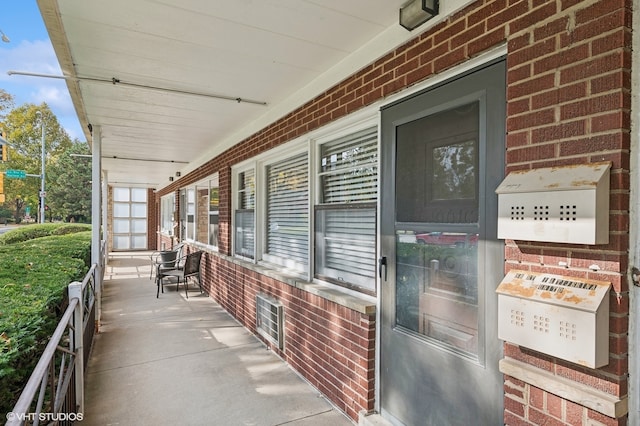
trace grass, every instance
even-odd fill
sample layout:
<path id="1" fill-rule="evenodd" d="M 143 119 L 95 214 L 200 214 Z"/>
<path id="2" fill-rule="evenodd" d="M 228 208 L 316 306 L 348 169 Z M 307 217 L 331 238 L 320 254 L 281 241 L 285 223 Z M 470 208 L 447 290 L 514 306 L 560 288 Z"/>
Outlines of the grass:
<path id="1" fill-rule="evenodd" d="M 23 226 L 0 236 L 0 412 L 10 412 L 64 311 L 67 301 L 67 287 L 70 282 L 82 279 L 89 269 L 91 240 L 90 227 L 74 225 L 55 225 L 47 224 Z"/>

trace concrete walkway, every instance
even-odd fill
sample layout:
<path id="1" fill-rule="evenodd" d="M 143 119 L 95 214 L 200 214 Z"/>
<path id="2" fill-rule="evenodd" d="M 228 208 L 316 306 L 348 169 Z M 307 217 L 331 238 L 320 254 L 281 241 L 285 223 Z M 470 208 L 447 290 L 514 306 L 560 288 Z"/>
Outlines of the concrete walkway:
<path id="1" fill-rule="evenodd" d="M 149 253 L 112 253 L 105 275 L 101 324 L 88 365 L 84 419 L 82 425 L 329 425 L 336 426 L 354 424 L 330 404 L 216 303 L 192 284 L 187 300 L 183 288 L 177 293 L 174 285 L 167 285 L 157 300 L 155 282 L 149 279 Z"/>

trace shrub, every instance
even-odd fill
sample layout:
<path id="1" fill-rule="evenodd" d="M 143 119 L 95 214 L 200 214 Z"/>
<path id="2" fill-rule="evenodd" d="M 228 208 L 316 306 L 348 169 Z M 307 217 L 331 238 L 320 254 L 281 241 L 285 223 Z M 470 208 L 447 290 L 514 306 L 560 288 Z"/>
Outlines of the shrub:
<path id="1" fill-rule="evenodd" d="M 40 224 L 28 225 L 17 228 L 0 236 L 0 246 L 3 245 L 12 244 L 37 238 L 53 235 L 60 235 L 78 232 L 83 232 L 91 229 L 90 225 L 72 224 L 57 224 L 51 223 L 49 224 Z"/>
<path id="2" fill-rule="evenodd" d="M 6 234 L 17 233 L 21 236 L 17 240 L 29 236 L 33 238 L 7 245 L 5 238 L 5 244 L 0 246 L 0 412 L 9 412 L 15 403 L 41 355 L 63 312 L 67 301 L 67 287 L 70 282 L 82 279 L 89 269 L 91 242 L 91 233 L 88 231 L 42 237 L 35 237 L 47 232 L 54 233 L 48 225 L 39 225 L 28 230 L 17 230 Z"/>

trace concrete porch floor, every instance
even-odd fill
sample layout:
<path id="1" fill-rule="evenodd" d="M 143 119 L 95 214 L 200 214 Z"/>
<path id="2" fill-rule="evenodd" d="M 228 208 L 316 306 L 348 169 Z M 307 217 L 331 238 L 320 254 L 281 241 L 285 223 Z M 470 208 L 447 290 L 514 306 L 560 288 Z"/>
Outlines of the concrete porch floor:
<path id="1" fill-rule="evenodd" d="M 106 271 L 102 301 L 102 318 L 100 332 L 96 336 L 86 375 L 86 395 L 83 425 L 333 425 L 353 425 L 352 421 L 342 414 L 208 296 L 200 293 L 197 285 L 191 283 L 188 300 L 181 285 L 181 292 L 175 292 L 175 285 L 167 285 L 157 300 L 155 281 L 149 279 L 149 252 L 111 253 Z"/>

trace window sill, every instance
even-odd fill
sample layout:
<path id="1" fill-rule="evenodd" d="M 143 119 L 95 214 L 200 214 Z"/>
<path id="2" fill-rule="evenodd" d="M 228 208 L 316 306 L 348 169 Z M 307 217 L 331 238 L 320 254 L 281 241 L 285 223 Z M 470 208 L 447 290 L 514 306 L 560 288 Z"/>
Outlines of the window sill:
<path id="1" fill-rule="evenodd" d="M 360 313 L 371 316 L 376 314 L 376 301 L 375 297 L 365 295 L 354 294 L 355 292 L 317 280 L 309 281 L 297 274 L 280 271 L 263 264 L 258 264 L 235 257 L 224 255 L 210 248 L 206 251 L 219 257 L 229 262 L 285 283 L 291 286 L 323 298 Z"/>

